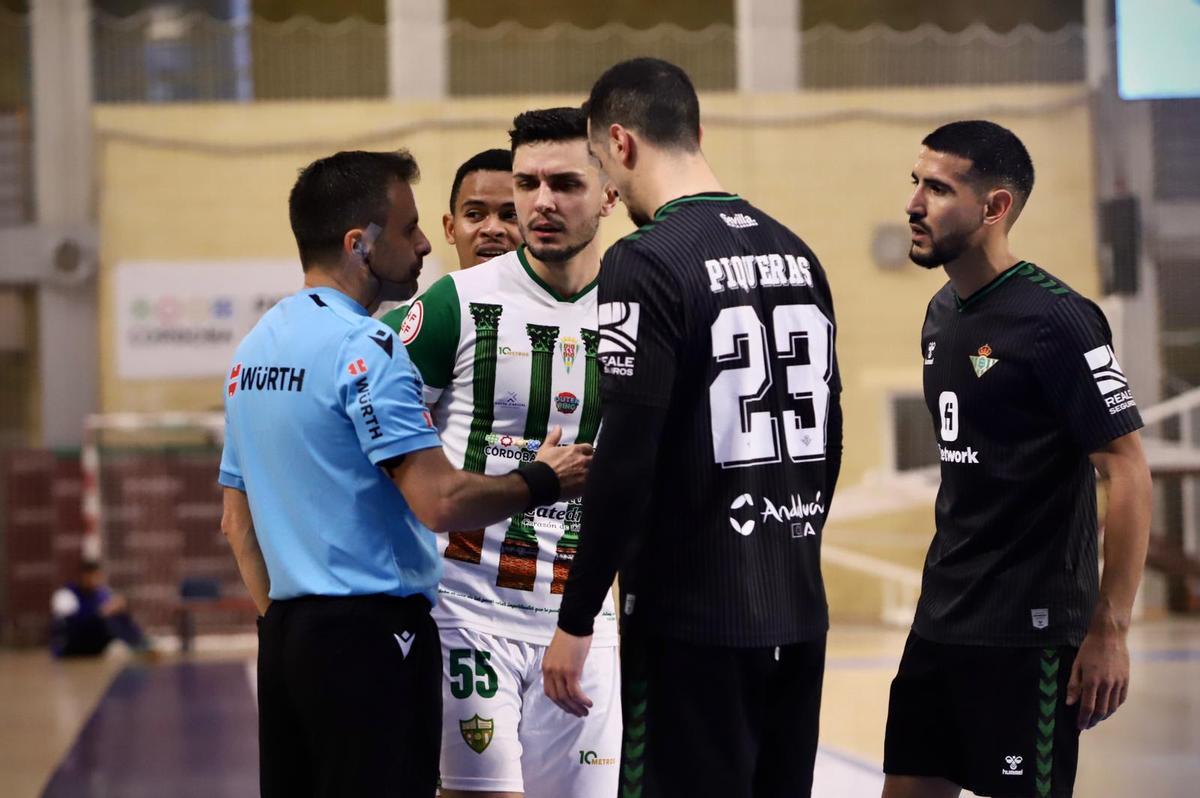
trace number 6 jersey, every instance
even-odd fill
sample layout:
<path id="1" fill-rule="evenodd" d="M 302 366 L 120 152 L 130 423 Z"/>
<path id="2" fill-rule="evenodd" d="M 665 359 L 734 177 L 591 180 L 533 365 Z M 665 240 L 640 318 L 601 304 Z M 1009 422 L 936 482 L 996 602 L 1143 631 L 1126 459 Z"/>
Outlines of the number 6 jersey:
<path id="1" fill-rule="evenodd" d="M 829 626 L 820 564 L 820 541 L 841 451 L 840 383 L 834 347 L 835 323 L 829 284 L 814 254 L 794 233 L 736 195 L 712 193 L 679 198 L 658 209 L 653 221 L 611 247 L 604 257 L 600 283 L 600 358 L 604 402 L 665 408 L 666 420 L 660 442 L 647 527 L 639 532 L 640 548 L 621 573 L 625 620 L 633 628 L 705 645 L 742 646 L 780 645 L 819 637 Z M 597 449 L 623 445 L 602 435 Z"/>
<path id="2" fill-rule="evenodd" d="M 425 382 L 425 399 L 431 406 L 446 455 L 454 466 L 476 473 L 504 474 L 535 458 L 545 434 L 556 425 L 563 428 L 562 443 L 594 442 L 600 424 L 598 344 L 595 283 L 568 300 L 558 296 L 528 265 L 523 247 L 475 267 L 445 275 L 404 312 L 389 314 L 383 320 L 393 326 Z M 433 615 L 440 628 L 464 627 L 546 646 L 553 636 L 563 588 L 578 543 L 581 515 L 579 500 L 535 509 L 484 529 L 452 532 L 444 540 L 444 573 Z M 616 645 L 616 623 L 610 597 L 596 626 L 596 646 Z"/>
<path id="3" fill-rule="evenodd" d="M 1081 645 L 1099 589 L 1095 475 L 1088 454 L 1143 426 L 1130 389 L 1114 353 L 1109 325 L 1098 307 L 1031 263 L 1018 262 L 963 301 L 948 283 L 930 300 L 921 336 L 924 390 L 941 461 L 941 483 L 936 504 L 936 532 L 926 560 L 913 631 L 930 641 L 959 645 L 1038 646 Z"/>

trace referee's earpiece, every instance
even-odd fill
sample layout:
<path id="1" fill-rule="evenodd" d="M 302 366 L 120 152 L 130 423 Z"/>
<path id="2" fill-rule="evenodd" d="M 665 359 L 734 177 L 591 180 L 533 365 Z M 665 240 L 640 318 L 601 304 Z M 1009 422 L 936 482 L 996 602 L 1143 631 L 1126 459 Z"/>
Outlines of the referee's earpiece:
<path id="1" fill-rule="evenodd" d="M 368 262 L 368 257 L 366 249 L 361 239 L 355 241 L 353 245 L 353 250 L 365 263 Z"/>

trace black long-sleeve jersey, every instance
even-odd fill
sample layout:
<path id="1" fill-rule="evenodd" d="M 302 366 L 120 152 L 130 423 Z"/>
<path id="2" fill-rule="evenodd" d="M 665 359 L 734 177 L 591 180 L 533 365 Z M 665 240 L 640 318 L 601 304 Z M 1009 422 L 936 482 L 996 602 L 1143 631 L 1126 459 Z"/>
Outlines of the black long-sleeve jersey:
<path id="1" fill-rule="evenodd" d="M 962 302 L 948 283 L 930 300 L 922 333 L 924 391 L 940 452 L 941 484 L 936 505 L 936 532 L 926 560 L 913 630 L 926 639 L 945 643 L 1022 646 L 1080 645 L 1099 591 L 1095 474 L 1088 454 L 1143 425 L 1130 389 L 1113 351 L 1111 332 L 1100 308 L 1030 262 L 1019 262 Z"/>
<path id="2" fill-rule="evenodd" d="M 840 381 L 834 344 L 836 326 L 830 290 L 822 267 L 806 244 L 787 228 L 736 195 L 713 193 L 679 198 L 660 208 L 652 222 L 611 247 L 604 256 L 599 285 L 601 389 L 606 415 L 584 508 L 581 541 L 564 596 L 559 625 L 568 632 L 585 634 L 621 560 L 623 622 L 630 627 L 700 644 L 738 646 L 778 645 L 812 639 L 827 631 L 828 613 L 820 567 L 820 541 L 841 458 Z M 645 440 L 629 408 L 644 408 L 654 440 Z"/>

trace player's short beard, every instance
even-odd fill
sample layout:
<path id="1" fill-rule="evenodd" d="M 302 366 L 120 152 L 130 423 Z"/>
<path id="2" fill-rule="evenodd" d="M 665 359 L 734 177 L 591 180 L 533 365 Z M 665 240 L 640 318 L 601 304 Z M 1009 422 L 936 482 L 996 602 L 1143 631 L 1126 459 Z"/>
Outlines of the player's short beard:
<path id="1" fill-rule="evenodd" d="M 531 242 L 526 230 L 522 227 L 521 231 L 528 249 L 538 260 L 544 263 L 564 263 L 569 261 L 577 255 L 591 243 L 597 233 L 599 224 L 599 217 L 596 217 L 591 223 L 590 227 L 582 231 L 579 240 L 556 247 L 539 248 Z"/>
<path id="2" fill-rule="evenodd" d="M 931 245 L 927 253 L 920 254 L 916 252 L 915 245 L 910 247 L 909 257 L 911 261 L 923 268 L 930 269 L 939 268 L 958 259 L 968 247 L 968 241 L 972 231 L 958 231 L 950 233 L 939 239 L 934 239 L 932 231 L 925 229 Z"/>
<path id="3" fill-rule="evenodd" d="M 626 207 L 628 216 L 635 226 L 639 228 L 648 224 L 652 221 L 651 217 L 640 211 L 636 210 L 627 204 Z"/>

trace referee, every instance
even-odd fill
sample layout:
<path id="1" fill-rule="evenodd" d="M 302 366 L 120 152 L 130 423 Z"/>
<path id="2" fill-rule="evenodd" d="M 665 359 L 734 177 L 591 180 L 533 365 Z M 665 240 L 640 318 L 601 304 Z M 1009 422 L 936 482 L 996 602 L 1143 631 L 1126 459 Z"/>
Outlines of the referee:
<path id="1" fill-rule="evenodd" d="M 392 331 L 369 316 L 381 301 L 411 297 L 429 242 L 421 230 L 410 184 L 418 178 L 418 165 L 407 151 L 387 153 L 344 152 L 313 162 L 301 172 L 289 198 L 290 218 L 304 272 L 304 288 L 274 306 L 239 345 L 225 388 L 226 432 L 219 482 L 225 487 L 222 526 L 260 613 L 258 658 L 261 785 L 262 796 L 433 796 L 436 787 L 441 725 L 440 644 L 430 612 L 441 570 L 432 530 L 481 527 L 531 507 L 578 495 L 591 457 L 590 446 L 545 446 L 534 463 L 506 475 L 489 477 L 460 471 L 449 465 L 422 401 L 420 379 Z M 545 443 L 556 444 L 561 431 L 554 431 Z"/>

